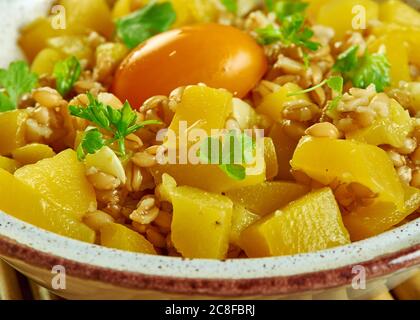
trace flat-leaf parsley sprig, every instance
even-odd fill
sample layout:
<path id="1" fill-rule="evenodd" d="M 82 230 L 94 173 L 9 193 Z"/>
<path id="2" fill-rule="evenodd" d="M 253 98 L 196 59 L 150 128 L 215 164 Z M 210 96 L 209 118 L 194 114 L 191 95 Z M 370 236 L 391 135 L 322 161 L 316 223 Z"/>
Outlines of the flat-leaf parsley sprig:
<path id="1" fill-rule="evenodd" d="M 81 106 L 69 106 L 70 114 L 89 121 L 98 127 L 89 129 L 85 132 L 77 151 L 79 160 L 85 159 L 86 154 L 94 154 L 103 147 L 117 142 L 119 149 L 118 156 L 126 156 L 125 139 L 127 136 L 148 125 L 156 125 L 162 122 L 155 120 L 149 120 L 138 123 L 137 113 L 133 111 L 128 101 L 126 101 L 121 109 L 115 109 L 108 105 L 104 104 L 93 97 L 92 94 L 88 93 L 89 104 L 85 107 Z M 99 129 L 107 131 L 112 138 L 106 140 Z"/>

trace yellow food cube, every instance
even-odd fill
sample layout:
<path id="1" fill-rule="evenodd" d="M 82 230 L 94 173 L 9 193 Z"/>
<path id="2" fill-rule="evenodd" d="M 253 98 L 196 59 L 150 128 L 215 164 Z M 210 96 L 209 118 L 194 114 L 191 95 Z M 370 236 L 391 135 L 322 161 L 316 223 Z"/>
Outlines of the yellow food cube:
<path id="1" fill-rule="evenodd" d="M 369 0 L 330 0 L 320 7 L 316 22 L 319 24 L 333 28 L 335 31 L 335 40 L 341 40 L 348 31 L 361 31 L 367 28 L 369 21 L 377 20 L 379 16 L 379 5 L 375 1 Z"/>
<path id="2" fill-rule="evenodd" d="M 294 170 L 301 171 L 313 179 L 325 185 L 328 185 L 337 180 L 342 183 L 358 183 L 368 188 L 373 192 L 378 194 L 378 199 L 384 202 L 391 202 L 396 204 L 398 208 L 404 208 L 404 191 L 402 185 L 391 161 L 386 152 L 378 147 L 356 141 L 325 138 L 304 137 L 300 142 L 294 154 L 291 164 Z"/>
<path id="3" fill-rule="evenodd" d="M 55 153 L 52 148 L 47 145 L 35 143 L 29 144 L 14 150 L 12 154 L 14 159 L 23 165 L 34 164 L 41 160 L 54 157 Z"/>
<path id="4" fill-rule="evenodd" d="M 292 201 L 301 197 L 310 191 L 308 187 L 296 183 L 275 181 L 276 182 L 263 182 L 265 183 L 240 188 L 228 191 L 226 194 L 234 203 L 244 207 L 252 212 L 262 216 L 273 213 L 276 210 L 280 209 Z"/>
<path id="5" fill-rule="evenodd" d="M 341 214 L 331 189 L 325 188 L 313 192 L 291 203 L 283 209 L 275 212 L 252 225 L 242 232 L 240 239 L 241 246 L 249 257 L 263 257 L 289 255 L 316 251 L 343 245 L 350 243 L 349 235 L 342 222 Z"/>
<path id="6" fill-rule="evenodd" d="M 401 81 L 411 81 L 411 78 L 409 66 L 409 57 L 408 48 L 405 43 L 403 38 L 398 35 L 394 33 L 391 33 L 381 37 L 374 41 L 369 45 L 369 51 L 372 53 L 378 52 L 383 47 L 385 48 L 386 56 L 391 66 L 390 71 L 391 80 L 393 86 L 398 86 Z"/>
<path id="7" fill-rule="evenodd" d="M 269 135 L 272 139 L 275 146 L 279 170 L 277 178 L 283 180 L 293 180 L 293 177 L 291 173 L 291 169 L 290 162 L 293 156 L 294 151 L 298 143 L 298 141 L 288 136 L 284 131 L 283 127 L 279 124 L 275 124 L 272 128 Z"/>
<path id="8" fill-rule="evenodd" d="M 1 130 L 0 139 L 0 155 L 6 156 L 10 155 L 16 149 L 24 145 L 25 143 L 25 123 L 28 117 L 28 115 L 26 111 L 22 109 L 16 110 L 5 112 L 0 113 L 0 126 Z"/>
<path id="9" fill-rule="evenodd" d="M 308 95 L 304 94 L 289 96 L 288 95 L 302 90 L 302 88 L 297 85 L 293 83 L 286 83 L 277 91 L 267 95 L 264 97 L 261 103 L 257 108 L 257 112 L 268 116 L 274 120 L 279 121 L 283 119 L 283 111 L 285 103 L 298 100 L 303 100 L 310 101 Z"/>
<path id="10" fill-rule="evenodd" d="M 420 14 L 419 12 L 402 1 L 398 0 L 387 0 L 380 4 L 379 17 L 381 21 L 395 23 L 403 25 L 420 27 Z"/>
<path id="11" fill-rule="evenodd" d="M 117 0 L 112 9 L 112 18 L 115 20 L 127 15 L 131 13 L 132 0 Z"/>
<path id="12" fill-rule="evenodd" d="M 47 74 L 52 74 L 54 69 L 55 64 L 59 61 L 64 59 L 65 57 L 61 52 L 55 49 L 49 48 L 45 48 L 37 54 L 31 65 L 31 70 L 36 73 L 40 75 Z"/>
<path id="13" fill-rule="evenodd" d="M 0 210 L 17 218 L 44 229 L 64 236 L 91 243 L 95 242 L 95 232 L 79 221 L 71 214 L 62 210 L 62 208 L 51 202 L 35 189 L 29 186 L 17 179 L 11 174 L 0 168 L 0 188 L 1 192 L 0 203 Z"/>
<path id="14" fill-rule="evenodd" d="M 232 219 L 232 223 L 230 235 L 230 242 L 235 245 L 240 247 L 240 236 L 243 231 L 251 225 L 260 219 L 261 217 L 247 210 L 243 206 L 234 205 L 233 210 Z"/>
<path id="15" fill-rule="evenodd" d="M 65 57 L 69 56 L 73 56 L 80 60 L 82 60 L 89 66 L 93 66 L 94 56 L 94 52 L 88 44 L 86 36 L 72 35 L 66 35 L 64 36 L 54 37 L 47 39 L 47 45 L 51 48 L 60 52 L 61 55 Z"/>
<path id="16" fill-rule="evenodd" d="M 104 0 L 86 0 L 82 1 L 76 0 L 60 0 L 59 4 L 63 5 L 66 10 L 67 27 L 71 30 L 72 33 L 82 33 L 86 30 L 90 30 L 95 31 L 108 38 L 111 38 L 114 30 L 114 26 L 112 20 L 111 11 L 106 1 Z"/>
<path id="17" fill-rule="evenodd" d="M 405 186 L 405 207 L 399 211 L 393 203 L 386 203 L 378 201 L 367 207 L 360 207 L 353 212 L 343 217 L 344 224 L 349 232 L 352 241 L 359 241 L 379 234 L 388 230 L 402 221 L 408 216 L 420 207 L 420 190 L 416 188 Z"/>
<path id="18" fill-rule="evenodd" d="M 100 231 L 100 241 L 101 245 L 107 247 L 121 250 L 155 255 L 156 252 L 152 244 L 140 234 L 120 224 L 113 223 L 109 223 L 102 227 Z"/>
<path id="19" fill-rule="evenodd" d="M 346 135 L 346 139 L 352 139 L 378 146 L 379 145 L 390 145 L 397 148 L 401 148 L 404 146 L 404 142 L 407 138 L 413 129 L 413 122 L 408 111 L 403 108 L 396 100 L 392 99 L 389 109 L 389 115 L 386 117 L 381 117 L 377 119 L 368 127 L 351 132 Z"/>
<path id="20" fill-rule="evenodd" d="M 79 219 L 88 211 L 92 211 L 96 209 L 96 196 L 93 188 L 86 178 L 85 173 L 85 167 L 83 163 L 79 162 L 75 151 L 69 149 L 64 151 L 52 158 L 42 160 L 37 163 L 20 168 L 15 173 L 16 178 L 28 185 L 37 190 L 47 199 L 65 212 L 69 212 Z"/>
<path id="21" fill-rule="evenodd" d="M 275 146 L 273 140 L 270 138 L 264 138 L 264 149 L 266 168 L 266 179 L 269 180 L 273 179 L 273 178 L 277 177 L 279 170 L 277 156 Z"/>
<path id="22" fill-rule="evenodd" d="M 177 187 L 172 196 L 173 212 L 172 229 L 172 241 L 176 249 L 186 258 L 194 258 L 225 259 L 228 250 L 233 206 L 231 199 L 221 195 L 208 193 L 201 190 L 189 187 Z"/>
<path id="23" fill-rule="evenodd" d="M 179 131 L 180 127 L 180 121 L 185 122 L 188 129 L 194 128 L 203 130 L 209 135 L 211 135 L 211 129 L 224 129 L 227 118 L 232 111 L 232 94 L 226 90 L 220 89 L 215 89 L 203 86 L 189 86 L 184 91 L 181 102 L 177 107 L 175 115 L 169 129 L 179 137 L 181 133 L 186 133 Z"/>
<path id="24" fill-rule="evenodd" d="M 6 157 L 0 156 L 0 169 L 3 169 L 13 174 L 17 169 L 19 166 L 19 165 L 16 160 Z"/>

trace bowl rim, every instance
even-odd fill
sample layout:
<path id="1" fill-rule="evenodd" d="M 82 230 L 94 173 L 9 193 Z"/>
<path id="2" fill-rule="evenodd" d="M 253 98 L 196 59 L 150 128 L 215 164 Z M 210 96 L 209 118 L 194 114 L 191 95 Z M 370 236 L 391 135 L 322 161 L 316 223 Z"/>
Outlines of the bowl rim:
<path id="1" fill-rule="evenodd" d="M 79 257 L 79 252 L 74 252 L 78 259 L 66 257 L 65 246 L 74 246 L 85 249 L 88 255 L 96 251 L 105 256 L 109 255 L 110 259 L 134 258 L 144 262 L 165 260 L 169 261 L 169 266 L 183 268 L 194 262 L 200 262 L 210 265 L 219 270 L 213 270 L 213 274 L 221 275 L 223 271 L 220 267 L 226 262 L 196 259 L 191 260 L 131 253 L 89 244 L 57 235 L 21 221 L 0 211 L 0 256 L 7 259 L 17 259 L 33 266 L 49 270 L 56 265 L 65 265 L 67 275 L 81 279 L 102 282 L 116 286 L 130 289 L 159 291 L 159 292 L 220 297 L 278 296 L 305 293 L 350 285 L 354 276 L 353 267 L 358 266 L 364 267 L 368 281 L 386 276 L 401 270 L 420 266 L 420 233 L 414 235 L 418 242 L 387 253 L 382 252 L 372 258 L 365 260 L 316 271 L 285 275 L 264 276 L 264 270 L 260 271 L 260 276 L 255 276 L 243 278 L 229 278 L 218 276 L 209 277 L 203 276 L 190 277 L 175 275 L 162 275 L 137 271 L 127 268 L 118 269 L 105 266 L 98 263 L 96 258 L 86 263 L 87 255 Z M 406 234 L 404 226 L 397 230 L 360 242 L 364 245 L 395 235 L 391 241 L 397 241 Z M 314 255 L 328 257 L 340 255 L 345 247 L 339 247 L 334 250 L 326 250 L 315 253 L 298 255 L 309 260 Z M 246 259 L 260 266 L 262 262 L 272 260 L 276 262 L 293 258 L 297 256 L 271 258 Z M 229 260 L 240 273 L 242 260 Z M 410 222 L 410 226 L 420 230 L 420 219 Z M 40 244 L 45 245 L 50 250 L 41 249 Z M 24 239 L 25 236 L 34 241 Z M 353 251 L 358 247 L 353 245 Z"/>

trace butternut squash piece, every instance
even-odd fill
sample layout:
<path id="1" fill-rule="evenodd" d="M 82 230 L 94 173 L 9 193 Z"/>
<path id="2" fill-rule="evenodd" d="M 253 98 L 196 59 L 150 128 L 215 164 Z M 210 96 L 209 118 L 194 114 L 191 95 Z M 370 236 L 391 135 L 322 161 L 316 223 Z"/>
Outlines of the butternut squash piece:
<path id="1" fill-rule="evenodd" d="M 285 133 L 283 127 L 279 124 L 275 124 L 272 128 L 269 135 L 273 142 L 275 146 L 279 170 L 277 178 L 281 180 L 293 180 L 293 176 L 291 173 L 291 169 L 290 162 L 293 156 L 294 151 L 298 143 L 298 141 L 291 138 Z"/>
<path id="2" fill-rule="evenodd" d="M 86 0 L 82 1 L 76 0 L 60 0 L 59 3 L 65 7 L 66 11 L 67 25 L 73 34 L 80 34 L 88 30 L 93 30 L 110 39 L 114 30 L 114 26 L 112 20 L 111 11 L 105 0 Z"/>
<path id="3" fill-rule="evenodd" d="M 194 258 L 225 259 L 228 250 L 233 206 L 232 200 L 222 195 L 208 193 L 201 190 L 189 187 L 177 187 L 172 194 L 173 213 L 172 228 L 172 240 L 176 249 L 186 258 Z"/>
<path id="4" fill-rule="evenodd" d="M 331 0 L 320 7 L 316 23 L 333 28 L 335 31 L 335 39 L 338 40 L 342 39 L 347 32 L 353 30 L 353 21 L 359 22 L 357 27 L 365 27 L 360 23 L 361 17 L 366 19 L 366 28 L 369 21 L 378 19 L 379 15 L 379 6 L 375 1 L 369 0 L 341 0 L 339 1 Z M 364 9 L 365 15 L 362 16 L 363 11 L 355 9 Z M 360 19 L 355 16 L 359 13 Z M 354 30 L 358 32 L 362 30 Z"/>
<path id="5" fill-rule="evenodd" d="M 14 159 L 23 165 L 34 164 L 41 160 L 54 157 L 55 153 L 52 148 L 47 145 L 35 143 L 29 144 L 15 150 L 12 154 Z"/>
<path id="6" fill-rule="evenodd" d="M 288 102 L 302 99 L 305 100 L 310 101 L 308 95 L 304 94 L 292 96 L 288 96 L 288 94 L 300 91 L 303 89 L 297 85 L 293 83 L 286 83 L 277 91 L 267 95 L 263 99 L 261 103 L 257 108 L 257 112 L 261 114 L 267 115 L 275 121 L 279 121 L 283 119 L 283 114 L 284 104 Z"/>
<path id="7" fill-rule="evenodd" d="M 117 0 L 112 9 L 112 17 L 115 21 L 116 20 L 125 16 L 131 13 L 132 0 Z"/>
<path id="8" fill-rule="evenodd" d="M 264 216 L 270 214 L 288 204 L 288 203 L 301 197 L 310 191 L 308 187 L 298 184 L 290 182 L 279 182 L 265 182 L 261 184 L 239 188 L 226 192 L 226 194 L 234 203 L 244 207 L 248 210 L 261 216 Z"/>
<path id="9" fill-rule="evenodd" d="M 344 224 L 349 232 L 352 241 L 359 241 L 380 234 L 396 225 L 402 221 L 408 216 L 420 207 L 420 190 L 416 188 L 405 186 L 405 202 L 403 210 L 398 210 L 393 203 L 386 203 L 378 201 L 367 207 L 360 207 L 355 211 L 343 217 Z"/>
<path id="10" fill-rule="evenodd" d="M 387 0 L 380 4 L 379 17 L 381 21 L 395 23 L 403 25 L 420 27 L 420 14 L 419 12 L 402 1 L 398 0 Z"/>
<path id="11" fill-rule="evenodd" d="M 250 258 L 289 255 L 316 251 L 343 245 L 350 243 L 349 235 L 342 222 L 341 214 L 331 189 L 325 188 L 310 193 L 303 197 L 291 203 L 281 210 L 275 212 L 252 225 L 242 232 L 240 239 L 241 246 Z"/>
<path id="12" fill-rule="evenodd" d="M 391 161 L 385 151 L 377 147 L 356 141 L 325 138 L 304 137 L 301 140 L 294 154 L 291 164 L 293 169 L 303 172 L 313 179 L 325 185 L 328 185 L 336 180 L 343 183 L 348 183 L 355 182 L 367 187 L 373 192 L 378 194 L 378 201 L 395 203 L 398 209 L 404 208 L 404 191 L 402 185 Z"/>
<path id="13" fill-rule="evenodd" d="M 22 109 L 20 110 L 16 110 L 5 112 L 0 113 L 0 126 L 1 130 L 0 139 L 0 155 L 5 156 L 11 155 L 14 150 L 24 145 L 25 143 L 25 127 L 24 125 L 28 117 L 28 113 Z"/>
<path id="14" fill-rule="evenodd" d="M 264 138 L 264 151 L 266 167 L 266 180 L 270 180 L 274 178 L 278 175 L 279 170 L 277 156 L 275 146 L 272 139 L 270 138 Z"/>
<path id="15" fill-rule="evenodd" d="M 13 174 L 17 169 L 19 166 L 19 165 L 16 160 L 6 157 L 0 156 L 0 168 Z"/>
<path id="16" fill-rule="evenodd" d="M 0 188 L 1 192 L 0 203 L 0 210 L 17 218 L 41 228 L 67 237 L 91 243 L 95 242 L 95 232 L 76 219 L 73 214 L 62 210 L 62 208 L 56 205 L 43 196 L 40 192 L 17 179 L 11 174 L 0 168 Z"/>
<path id="17" fill-rule="evenodd" d="M 61 55 L 65 57 L 70 56 L 75 56 L 77 59 L 82 60 L 89 66 L 92 66 L 94 61 L 94 52 L 88 44 L 86 36 L 74 35 L 65 35 L 63 36 L 48 38 L 47 43 L 48 47 L 49 47 L 60 52 Z"/>
<path id="18" fill-rule="evenodd" d="M 232 225 L 230 233 L 230 242 L 236 246 L 240 247 L 240 236 L 243 231 L 262 217 L 253 213 L 247 210 L 243 206 L 234 205 L 233 210 L 232 221 Z"/>
<path id="19" fill-rule="evenodd" d="M 375 120 L 371 126 L 351 132 L 346 135 L 346 139 L 352 139 L 377 146 L 386 144 L 398 148 L 403 147 L 405 140 L 413 129 L 413 122 L 408 111 L 403 108 L 396 100 L 392 99 L 389 110 L 389 116 L 385 118 L 379 118 Z"/>
<path id="20" fill-rule="evenodd" d="M 411 81 L 411 78 L 409 66 L 409 51 L 407 46 L 404 41 L 405 40 L 394 33 L 390 33 L 392 34 L 387 34 L 379 38 L 369 45 L 369 51 L 372 53 L 378 52 L 381 48 L 381 47 L 385 47 L 386 56 L 391 66 L 390 71 L 392 86 L 398 86 L 401 81 Z"/>
<path id="21" fill-rule="evenodd" d="M 37 54 L 31 65 L 31 70 L 36 73 L 40 75 L 47 74 L 52 74 L 54 69 L 55 64 L 59 61 L 64 59 L 65 57 L 61 52 L 55 49 L 49 48 L 45 48 Z"/>
<path id="22" fill-rule="evenodd" d="M 15 173 L 16 178 L 31 187 L 37 190 L 47 199 L 65 212 L 73 214 L 75 218 L 80 219 L 85 213 L 96 209 L 96 196 L 93 188 L 86 178 L 85 173 L 85 167 L 83 163 L 79 162 L 75 151 L 69 149 L 64 151 L 52 158 L 42 160 L 37 163 L 20 168 Z"/>
<path id="23" fill-rule="evenodd" d="M 224 129 L 227 118 L 232 111 L 232 94 L 226 90 L 220 89 L 215 89 L 203 86 L 189 86 L 184 91 L 181 102 L 177 107 L 175 115 L 169 129 L 179 137 L 181 132 L 179 132 L 181 121 L 186 122 L 188 128 L 200 128 L 210 135 L 212 129 Z"/>
<path id="24" fill-rule="evenodd" d="M 114 223 L 109 223 L 102 227 L 100 231 L 100 241 L 103 246 L 110 248 L 133 252 L 139 253 L 143 253 L 147 254 L 156 255 L 156 252 L 152 244 L 140 234 L 120 224 Z"/>

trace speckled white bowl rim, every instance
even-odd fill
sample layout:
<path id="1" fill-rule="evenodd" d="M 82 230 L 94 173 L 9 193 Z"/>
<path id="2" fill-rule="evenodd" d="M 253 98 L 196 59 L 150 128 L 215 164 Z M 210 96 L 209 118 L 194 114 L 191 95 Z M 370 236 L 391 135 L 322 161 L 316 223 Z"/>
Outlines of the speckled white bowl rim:
<path id="1" fill-rule="evenodd" d="M 154 256 L 120 251 L 80 242 L 45 231 L 14 218 L 0 211 L 0 235 L 14 240 L 35 250 L 81 263 L 116 270 L 158 276 L 197 279 L 249 279 L 288 276 L 334 269 L 367 261 L 420 244 L 420 219 L 370 239 L 345 246 L 313 253 L 271 258 L 218 261 L 201 259 L 191 260 L 160 256 Z M 51 1 L 47 0 L 0 0 L 0 41 L 1 45 L 0 56 L 0 67 L 7 66 L 9 62 L 22 57 L 16 44 L 16 39 L 19 27 L 38 16 L 44 14 Z M 408 255 L 392 260 L 389 264 L 400 264 L 405 262 L 400 259 L 411 260 L 420 257 L 420 251 L 414 251 Z"/>

